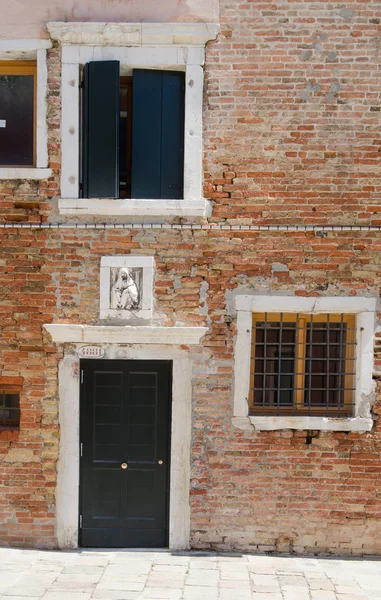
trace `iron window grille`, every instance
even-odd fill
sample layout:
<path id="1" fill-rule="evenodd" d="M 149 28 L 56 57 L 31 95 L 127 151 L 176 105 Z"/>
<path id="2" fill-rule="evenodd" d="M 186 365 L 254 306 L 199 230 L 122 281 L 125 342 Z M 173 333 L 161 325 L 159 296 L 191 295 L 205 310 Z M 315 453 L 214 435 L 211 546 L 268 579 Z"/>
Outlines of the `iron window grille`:
<path id="1" fill-rule="evenodd" d="M 353 415 L 355 388 L 355 369 L 356 323 L 354 315 L 342 314 L 323 314 L 253 313 L 249 406 L 251 415 L 281 415 L 347 417 Z"/>
<path id="2" fill-rule="evenodd" d="M 0 392 L 0 428 L 18 428 L 20 424 L 20 413 L 19 398 L 19 394 L 17 393 Z"/>

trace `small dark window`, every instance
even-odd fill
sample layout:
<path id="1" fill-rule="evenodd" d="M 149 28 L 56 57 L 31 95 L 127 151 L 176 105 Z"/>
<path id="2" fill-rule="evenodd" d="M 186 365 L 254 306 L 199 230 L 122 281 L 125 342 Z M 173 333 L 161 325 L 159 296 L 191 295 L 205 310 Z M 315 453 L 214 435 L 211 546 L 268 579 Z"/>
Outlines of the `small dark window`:
<path id="1" fill-rule="evenodd" d="M 35 163 L 35 125 L 36 93 L 36 63 L 23 61 L 7 62 L 0 61 L 0 166 L 15 167 L 32 167 Z"/>
<path id="2" fill-rule="evenodd" d="M 17 393 L 0 392 L 0 428 L 14 428 L 19 427 L 20 423 L 20 415 L 19 398 L 19 394 Z"/>
<path id="3" fill-rule="evenodd" d="M 250 398 L 250 414 L 263 415 L 267 414 L 329 416 L 335 417 L 350 416 L 353 411 L 355 384 L 355 357 L 356 335 L 355 319 L 353 315 L 338 314 L 310 315 L 306 314 L 267 313 L 253 315 Z"/>

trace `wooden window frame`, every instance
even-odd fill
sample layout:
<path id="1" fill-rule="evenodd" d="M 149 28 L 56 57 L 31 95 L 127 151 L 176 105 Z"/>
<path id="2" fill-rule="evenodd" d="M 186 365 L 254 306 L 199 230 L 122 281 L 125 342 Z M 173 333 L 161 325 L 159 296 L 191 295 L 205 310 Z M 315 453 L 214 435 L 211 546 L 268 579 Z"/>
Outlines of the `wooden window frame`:
<path id="1" fill-rule="evenodd" d="M 0 168 L 33 168 L 36 166 L 37 148 L 37 61 L 20 61 L 14 60 L 12 61 L 0 61 L 0 75 L 33 75 L 33 87 L 34 91 L 33 104 L 33 163 L 30 165 L 0 165 Z"/>
<path id="2" fill-rule="evenodd" d="M 304 416 L 310 415 L 314 416 L 347 417 L 353 416 L 353 410 L 355 402 L 355 374 L 351 365 L 355 365 L 356 354 L 355 350 L 356 334 L 356 316 L 352 314 L 341 314 L 323 313 L 319 314 L 295 313 L 252 313 L 252 328 L 250 368 L 249 415 L 261 415 Z M 271 322 L 296 323 L 295 378 L 295 387 L 293 395 L 293 405 L 285 407 L 279 406 L 254 406 L 254 396 L 255 358 L 256 322 L 264 321 Z M 338 407 L 312 407 L 306 408 L 304 403 L 305 381 L 306 370 L 305 365 L 306 360 L 307 328 L 308 323 L 320 323 L 346 323 L 348 328 L 345 346 L 345 379 L 344 388 L 354 388 L 344 390 L 344 401 L 338 413 Z"/>

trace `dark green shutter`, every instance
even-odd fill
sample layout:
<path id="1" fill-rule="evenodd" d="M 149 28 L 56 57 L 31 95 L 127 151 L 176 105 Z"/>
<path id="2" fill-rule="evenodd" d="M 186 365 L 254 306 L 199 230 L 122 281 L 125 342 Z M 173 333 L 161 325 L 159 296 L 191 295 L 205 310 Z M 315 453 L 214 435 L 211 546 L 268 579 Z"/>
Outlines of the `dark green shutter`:
<path id="1" fill-rule="evenodd" d="M 133 102 L 132 151 L 132 185 L 131 198 L 161 199 L 183 199 L 184 147 L 184 73 L 179 72 L 165 71 L 133 70 Z"/>
<path id="2" fill-rule="evenodd" d="M 119 198 L 119 111 L 120 70 L 118 61 L 88 62 L 85 66 L 84 79 L 83 114 L 83 198 Z"/>

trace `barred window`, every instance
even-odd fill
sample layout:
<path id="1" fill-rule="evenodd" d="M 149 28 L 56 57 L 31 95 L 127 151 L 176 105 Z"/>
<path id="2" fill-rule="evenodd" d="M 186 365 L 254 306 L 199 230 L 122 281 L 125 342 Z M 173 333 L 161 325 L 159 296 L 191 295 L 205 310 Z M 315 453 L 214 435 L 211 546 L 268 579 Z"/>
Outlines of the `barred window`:
<path id="1" fill-rule="evenodd" d="M 20 420 L 19 393 L 0 392 L 0 428 L 14 428 L 19 427 Z"/>
<path id="2" fill-rule="evenodd" d="M 253 313 L 249 407 L 251 415 L 288 415 L 341 417 L 352 416 L 355 397 L 355 367 L 356 323 L 354 315 L 342 314 L 323 314 Z"/>

